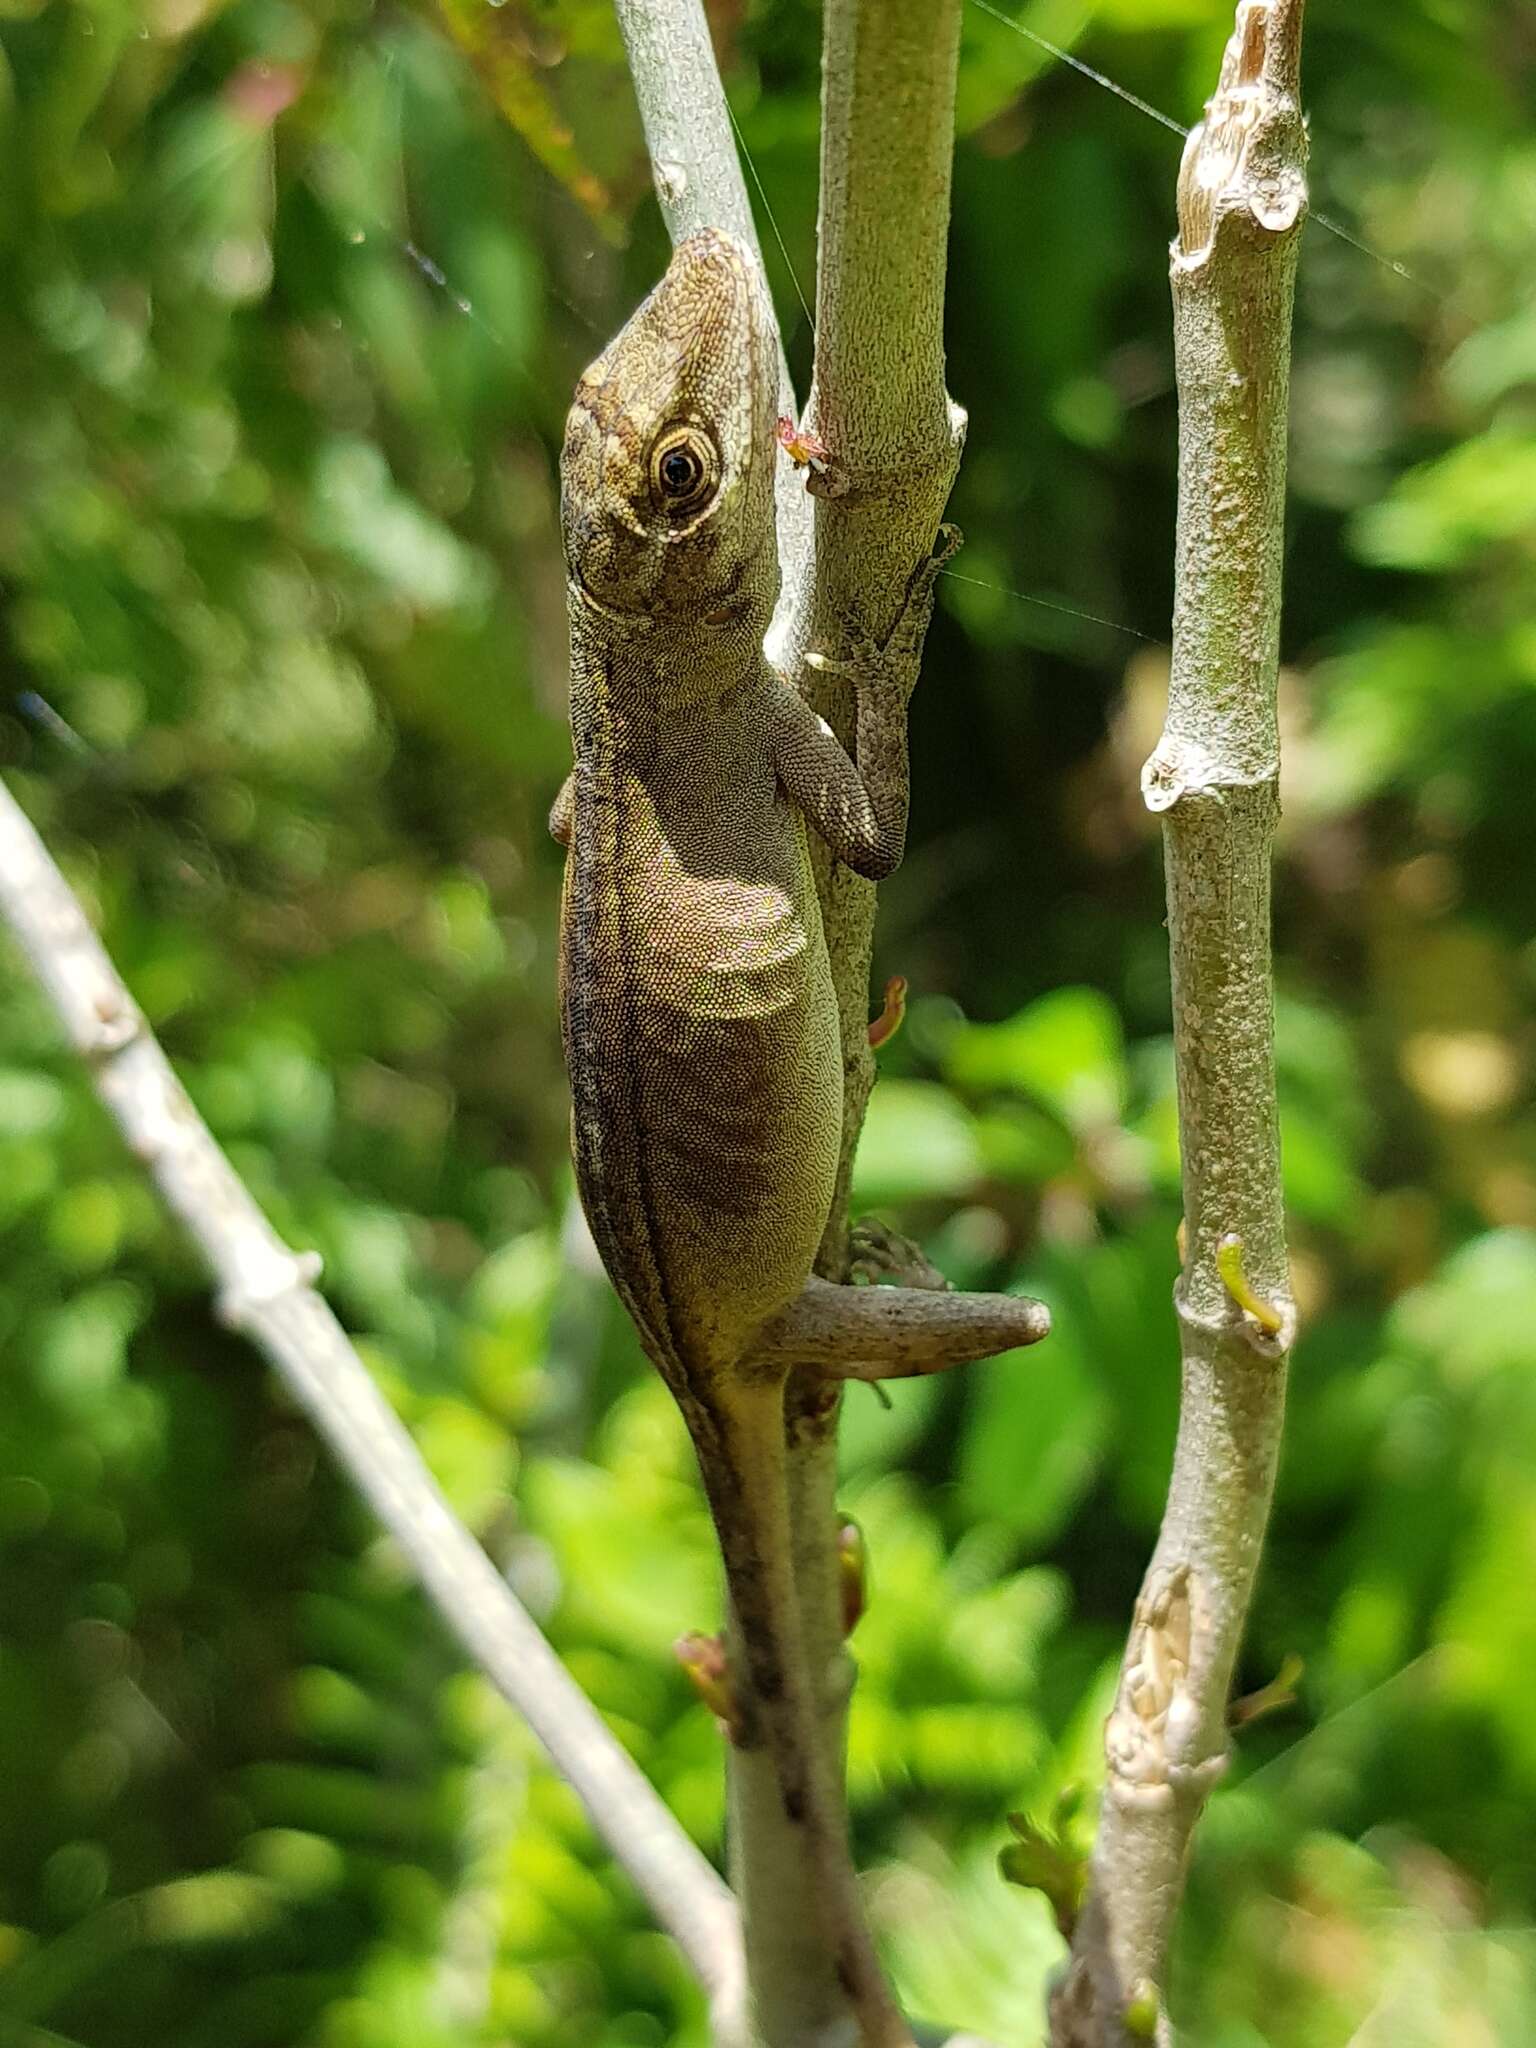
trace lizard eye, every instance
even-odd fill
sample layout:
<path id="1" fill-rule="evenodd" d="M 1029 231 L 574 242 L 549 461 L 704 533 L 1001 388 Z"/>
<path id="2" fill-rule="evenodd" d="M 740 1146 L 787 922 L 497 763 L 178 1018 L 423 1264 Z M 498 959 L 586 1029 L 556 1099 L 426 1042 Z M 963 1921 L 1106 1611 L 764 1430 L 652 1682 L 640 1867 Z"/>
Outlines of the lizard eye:
<path id="1" fill-rule="evenodd" d="M 719 481 L 719 456 L 711 439 L 696 427 L 685 425 L 665 429 L 652 446 L 649 467 L 652 492 L 660 507 L 672 514 L 696 511 L 711 496 Z"/>
<path id="2" fill-rule="evenodd" d="M 662 457 L 657 469 L 663 489 L 671 495 L 681 497 L 689 495 L 697 488 L 700 476 L 700 465 L 694 451 L 679 448 L 669 451 Z"/>

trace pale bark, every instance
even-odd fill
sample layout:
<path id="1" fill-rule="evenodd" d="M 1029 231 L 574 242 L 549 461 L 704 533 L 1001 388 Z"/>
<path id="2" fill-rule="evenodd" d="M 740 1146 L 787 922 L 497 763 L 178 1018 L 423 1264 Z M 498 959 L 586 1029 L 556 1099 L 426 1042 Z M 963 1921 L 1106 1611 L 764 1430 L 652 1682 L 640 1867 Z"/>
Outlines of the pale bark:
<path id="1" fill-rule="evenodd" d="M 1162 1986 L 1193 1827 L 1227 1760 L 1227 1702 L 1271 1501 L 1283 1419 L 1286 1359 L 1295 1330 L 1285 1249 L 1274 1062 L 1270 927 L 1270 847 L 1278 806 L 1277 680 L 1291 301 L 1305 198 L 1305 135 L 1298 103 L 1302 0 L 1241 0 L 1216 94 L 1184 150 L 1172 271 L 1180 425 L 1179 507 L 1172 672 L 1167 727 L 1142 776 L 1146 802 L 1164 821 L 1186 1244 L 1175 1299 L 1182 1360 L 1180 1424 L 1167 1508 L 1136 1611 L 1106 1736 L 1107 1778 L 1088 1892 L 1068 1969 L 1051 2002 L 1054 2048 L 1119 2048 L 1172 2038 Z"/>
<path id="2" fill-rule="evenodd" d="M 674 245 L 708 226 L 725 230 L 763 258 L 702 0 L 614 0 L 639 108 L 659 206 Z M 775 484 L 779 550 L 784 579 L 780 615 L 787 609 L 811 541 L 811 511 L 799 479 L 787 463 L 779 466 Z M 780 348 L 780 412 L 792 418 L 798 410 L 782 344 Z"/>
<path id="3" fill-rule="evenodd" d="M 737 1909 L 729 1892 L 598 1715 L 483 1550 L 453 1513 L 407 1433 L 315 1285 L 320 1262 L 313 1253 L 295 1253 L 279 1239 L 195 1110 L 66 882 L 19 806 L 0 784 L 0 913 L 47 995 L 100 1098 L 175 1217 L 198 1247 L 216 1284 L 218 1313 L 264 1355 L 401 1550 L 463 1650 L 529 1725 L 555 1767 L 582 1799 L 595 1830 L 681 1950 L 708 1993 L 720 2042 L 743 2041 L 741 1937 Z"/>

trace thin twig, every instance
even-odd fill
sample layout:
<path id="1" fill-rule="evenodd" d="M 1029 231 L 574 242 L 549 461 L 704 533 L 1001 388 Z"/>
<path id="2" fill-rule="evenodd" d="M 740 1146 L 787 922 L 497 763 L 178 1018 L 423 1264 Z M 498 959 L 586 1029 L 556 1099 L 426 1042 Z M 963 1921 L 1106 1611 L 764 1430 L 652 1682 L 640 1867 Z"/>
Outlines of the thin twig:
<path id="1" fill-rule="evenodd" d="M 1285 1249 L 1274 1060 L 1270 925 L 1270 849 L 1278 807 L 1277 679 L 1291 303 L 1305 196 L 1306 140 L 1298 101 L 1302 0 L 1240 0 L 1217 91 L 1187 145 L 1180 175 L 1172 277 L 1180 420 L 1180 487 L 1172 670 L 1167 727 L 1142 776 L 1146 802 L 1164 821 L 1186 1246 L 1175 1297 L 1182 1357 L 1180 1427 L 1167 1507 L 1136 1613 L 1106 1734 L 1107 1781 L 1088 1892 L 1068 1970 L 1052 2002 L 1053 2048 L 1120 2048 L 1172 2039 L 1162 1985 L 1192 1831 L 1227 1758 L 1227 1701 L 1272 1497 L 1283 1415 L 1286 1361 L 1295 1329 Z"/>
<path id="2" fill-rule="evenodd" d="M 761 247 L 739 159 L 735 133 L 701 0 L 614 0 L 643 126 L 659 205 L 674 245 L 707 226 L 724 229 L 761 256 Z M 780 463 L 775 474 L 779 551 L 787 593 L 810 546 L 811 510 L 791 465 Z M 798 408 L 781 342 L 779 411 L 794 418 Z"/>
<path id="3" fill-rule="evenodd" d="M 169 1208 L 201 1251 L 218 1289 L 218 1314 L 261 1350 L 413 1566 L 439 1613 L 468 1655 L 528 1723 L 558 1771 L 581 1797 L 594 1827 L 683 1953 L 712 2000 L 719 2040 L 741 2041 L 742 1968 L 738 1917 L 730 1893 L 599 1717 L 491 1561 L 454 1513 L 331 1310 L 314 1288 L 320 1265 L 314 1254 L 295 1254 L 278 1238 L 193 1107 L 61 873 L 17 803 L 0 784 L 0 913 L 41 984 L 100 1097 Z"/>

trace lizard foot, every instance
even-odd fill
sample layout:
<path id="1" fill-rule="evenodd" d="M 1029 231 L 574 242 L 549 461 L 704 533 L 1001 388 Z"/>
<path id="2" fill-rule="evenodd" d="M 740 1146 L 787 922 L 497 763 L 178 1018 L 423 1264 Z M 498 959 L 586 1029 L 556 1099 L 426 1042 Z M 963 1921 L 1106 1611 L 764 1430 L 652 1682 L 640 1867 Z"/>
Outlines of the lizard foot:
<path id="1" fill-rule="evenodd" d="M 851 620 L 844 629 L 849 651 L 846 660 L 815 652 L 806 653 L 806 663 L 817 671 L 859 678 L 869 676 L 893 679 L 900 687 L 903 701 L 910 698 L 917 676 L 923 644 L 932 615 L 935 582 L 964 541 L 957 525 L 946 522 L 938 529 L 936 549 L 921 560 L 909 579 L 903 602 L 892 629 L 882 644 Z"/>
<path id="2" fill-rule="evenodd" d="M 862 1217 L 851 1227 L 849 1248 L 849 1278 L 852 1285 L 895 1285 L 929 1291 L 950 1291 L 950 1282 L 929 1260 L 919 1245 L 874 1217 Z"/>

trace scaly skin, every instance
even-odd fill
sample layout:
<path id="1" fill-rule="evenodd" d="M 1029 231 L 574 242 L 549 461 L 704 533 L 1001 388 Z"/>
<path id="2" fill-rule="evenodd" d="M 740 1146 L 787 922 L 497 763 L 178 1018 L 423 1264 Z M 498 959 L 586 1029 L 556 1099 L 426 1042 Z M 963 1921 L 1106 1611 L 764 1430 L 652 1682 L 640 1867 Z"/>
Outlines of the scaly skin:
<path id="1" fill-rule="evenodd" d="M 774 522 L 776 339 L 753 258 L 725 234 L 705 232 L 680 245 L 664 279 L 579 383 L 562 453 L 562 514 L 569 573 L 575 766 L 550 821 L 569 849 L 562 919 L 562 1018 L 573 1099 L 573 1145 L 579 1190 L 603 1262 L 688 1424 L 717 1528 L 745 1669 L 734 1672 L 741 1742 L 767 1744 L 787 1821 L 801 1833 L 807 1877 L 865 2048 L 904 2048 L 911 2039 L 884 1983 L 862 1915 L 840 1807 L 821 1752 L 795 1597 L 784 1467 L 783 1399 L 789 1370 L 871 1374 L 870 1356 L 910 1372 L 1034 1340 L 1049 1326 L 1038 1305 L 1011 1299 L 833 1288 L 808 1278 L 832 1200 L 839 1153 L 842 1081 L 836 1004 L 807 847 L 808 823 L 843 861 L 874 878 L 900 860 L 907 808 L 905 704 L 941 555 L 917 567 L 904 616 L 886 650 L 857 649 L 858 769 L 761 652 L 779 581 Z"/>

